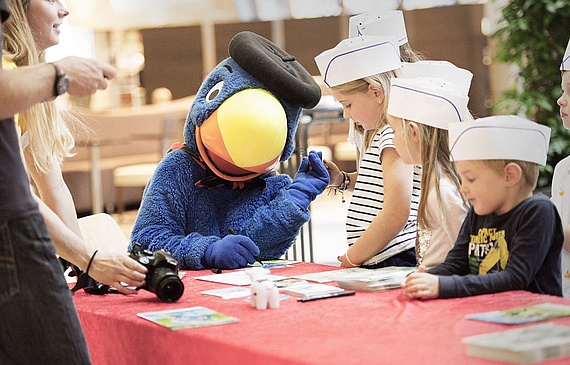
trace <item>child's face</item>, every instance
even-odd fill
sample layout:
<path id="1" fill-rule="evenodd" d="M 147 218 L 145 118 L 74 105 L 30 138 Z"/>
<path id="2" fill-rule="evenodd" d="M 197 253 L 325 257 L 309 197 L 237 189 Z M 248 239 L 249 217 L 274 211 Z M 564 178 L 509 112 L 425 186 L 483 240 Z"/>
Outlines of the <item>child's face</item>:
<path id="1" fill-rule="evenodd" d="M 404 120 L 388 114 L 387 119 L 388 123 L 393 130 L 394 134 L 394 138 L 393 142 L 399 155 L 404 163 L 409 164 L 421 164 L 419 139 L 410 135 L 412 132 L 410 128 L 406 129 L 404 127 Z"/>
<path id="2" fill-rule="evenodd" d="M 507 189 L 502 175 L 479 162 L 471 161 L 456 161 L 455 164 L 458 172 L 462 180 L 461 191 L 469 201 L 478 215 L 486 215 L 494 213 L 498 215 L 506 213 L 511 208 L 507 206 Z"/>
<path id="3" fill-rule="evenodd" d="M 562 80 L 561 87 L 563 92 L 557 102 L 560 108 L 560 114 L 563 124 L 566 129 L 570 129 L 570 71 L 565 71 L 562 76 Z"/>
<path id="4" fill-rule="evenodd" d="M 372 130 L 378 128 L 380 123 L 383 110 L 384 95 L 383 90 L 370 85 L 366 92 L 354 93 L 346 93 L 331 91 L 333 97 L 341 103 L 343 107 L 343 115 L 346 119 L 350 118 L 354 122 L 367 130 Z"/>

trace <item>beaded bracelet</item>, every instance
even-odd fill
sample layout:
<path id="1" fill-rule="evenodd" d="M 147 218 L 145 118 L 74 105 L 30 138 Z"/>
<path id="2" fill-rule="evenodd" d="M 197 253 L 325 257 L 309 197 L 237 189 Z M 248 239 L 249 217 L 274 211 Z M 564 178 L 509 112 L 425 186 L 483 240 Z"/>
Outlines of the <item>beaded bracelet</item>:
<path id="1" fill-rule="evenodd" d="M 335 195 L 337 194 L 337 191 L 340 191 L 343 204 L 345 201 L 344 195 L 344 191 L 348 189 L 351 181 L 350 176 L 349 174 L 343 171 L 340 171 L 343 176 L 343 179 L 341 183 L 337 186 L 331 186 L 332 190 L 333 190 Z"/>
<path id="2" fill-rule="evenodd" d="M 89 275 L 89 271 L 95 256 L 97 254 L 98 250 L 95 250 L 95 251 L 91 257 L 85 272 L 87 276 Z"/>
<path id="3" fill-rule="evenodd" d="M 354 262 L 353 264 L 349 258 L 348 253 L 348 249 L 345 254 L 345 257 L 347 261 L 351 266 L 356 267 L 360 265 L 355 265 Z"/>
<path id="4" fill-rule="evenodd" d="M 344 191 L 348 189 L 351 181 L 350 176 L 349 174 L 344 171 L 341 171 L 342 175 L 343 175 L 343 179 L 341 183 L 337 188 L 342 191 Z"/>

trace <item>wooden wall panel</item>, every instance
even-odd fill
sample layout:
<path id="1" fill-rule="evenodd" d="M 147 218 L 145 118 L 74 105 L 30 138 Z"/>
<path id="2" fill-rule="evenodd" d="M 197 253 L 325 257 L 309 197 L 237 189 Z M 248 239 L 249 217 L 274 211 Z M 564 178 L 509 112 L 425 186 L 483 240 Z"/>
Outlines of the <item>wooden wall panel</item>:
<path id="1" fill-rule="evenodd" d="M 328 17 L 316 19 L 308 19 L 286 20 L 284 25 L 285 27 L 285 48 L 287 52 L 295 56 L 298 61 L 313 75 L 320 75 L 314 59 L 315 56 L 328 49 L 335 47 L 343 37 L 342 33 L 343 29 L 339 23 L 344 19 L 347 23 L 349 18 L 343 17 Z"/>
<path id="2" fill-rule="evenodd" d="M 489 115 L 490 111 L 485 105 L 486 100 L 490 98 L 489 71 L 482 61 L 487 39 L 481 32 L 481 20 L 483 16 L 483 5 L 461 5 L 409 11 L 404 12 L 410 46 L 430 59 L 447 60 L 460 67 L 470 70 L 474 75 L 470 93 L 469 107 L 475 115 L 480 117 Z M 162 86 L 168 87 L 173 93 L 174 99 L 195 94 L 203 78 L 201 33 L 199 26 L 186 27 L 151 29 L 142 30 L 143 42 L 145 48 L 146 66 L 141 75 L 141 83 L 147 90 L 147 102 L 153 89 Z M 311 74 L 318 75 L 318 70 L 313 58 L 323 51 L 333 47 L 346 36 L 348 21 L 346 16 L 310 19 L 291 19 L 283 21 L 285 50 L 294 55 Z M 227 49 L 230 40 L 238 31 L 247 30 L 255 32 L 269 39 L 273 39 L 271 22 L 251 22 L 247 23 L 218 24 L 214 25 L 216 44 L 216 59 L 218 63 L 229 55 Z"/>
<path id="3" fill-rule="evenodd" d="M 145 55 L 145 67 L 141 74 L 141 84 L 147 91 L 147 103 L 150 103 L 150 97 L 153 90 L 159 87 L 167 87 L 173 93 L 173 100 L 195 94 L 202 82 L 202 49 L 201 32 L 199 26 L 191 26 L 189 27 L 179 27 L 148 29 L 141 30 Z"/>
<path id="4" fill-rule="evenodd" d="M 487 45 L 487 37 L 481 33 L 481 20 L 483 16 L 483 5 L 462 5 L 409 11 L 404 12 L 409 42 L 413 49 L 422 53 L 429 59 L 445 60 L 453 63 L 459 67 L 467 69 L 473 73 L 473 79 L 470 90 L 470 99 L 469 106 L 471 111 L 478 117 L 490 115 L 490 110 L 485 106 L 485 102 L 490 96 L 488 69 L 483 63 L 484 50 Z"/>
<path id="5" fill-rule="evenodd" d="M 271 39 L 271 24 L 268 22 L 251 22 L 247 23 L 219 24 L 215 26 L 216 42 L 216 58 L 218 63 L 229 56 L 228 50 L 228 46 L 233 36 L 242 31 L 250 31 L 260 35 L 268 39 Z"/>

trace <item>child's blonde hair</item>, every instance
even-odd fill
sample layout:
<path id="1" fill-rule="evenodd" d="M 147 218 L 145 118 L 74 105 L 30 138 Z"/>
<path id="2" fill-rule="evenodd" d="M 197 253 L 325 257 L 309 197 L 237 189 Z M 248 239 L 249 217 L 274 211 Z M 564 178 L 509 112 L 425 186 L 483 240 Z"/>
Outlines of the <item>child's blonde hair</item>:
<path id="1" fill-rule="evenodd" d="M 440 185 L 441 176 L 447 176 L 458 190 L 461 191 L 461 179 L 450 156 L 449 145 L 448 131 L 444 129 L 438 128 L 421 123 L 415 123 L 418 127 L 420 139 L 420 148 L 422 171 L 421 184 L 420 191 L 426 192 L 420 196 L 418 212 L 418 223 L 420 230 L 425 230 L 433 228 L 427 216 L 428 198 L 428 192 L 431 186 L 435 186 L 436 198 L 439 203 L 439 209 L 442 220 L 447 216 L 445 204 L 442 199 Z M 403 124 L 404 143 L 409 150 L 409 142 L 408 138 L 410 121 L 401 119 Z M 462 194 L 463 205 L 468 209 L 468 203 Z"/>
<path id="2" fill-rule="evenodd" d="M 352 81 L 332 87 L 331 90 L 344 94 L 350 94 L 363 93 L 367 91 L 371 84 L 380 88 L 384 91 L 384 101 L 382 105 L 382 111 L 378 118 L 375 129 L 370 130 L 366 130 L 361 126 L 353 122 L 356 131 L 359 133 L 364 135 L 364 144 L 366 149 L 370 147 L 377 132 L 387 124 L 387 98 L 389 97 L 390 83 L 391 78 L 396 77 L 397 72 L 394 70 Z"/>
<path id="3" fill-rule="evenodd" d="M 400 58 L 402 62 L 412 63 L 420 61 L 423 61 L 425 58 L 422 54 L 417 52 L 412 49 L 410 45 L 407 42 L 399 46 L 400 54 Z"/>
<path id="4" fill-rule="evenodd" d="M 74 147 L 74 138 L 70 130 L 70 125 L 83 126 L 80 122 L 69 114 L 59 110 L 53 101 L 37 104 L 18 115 L 18 124 L 22 134 L 28 132 L 29 144 L 24 151 L 27 157 L 31 157 L 37 170 L 43 172 L 48 172 L 59 168 L 64 158 L 73 155 L 71 152 Z M 45 62 L 45 56 L 43 52 L 38 53 L 32 33 L 28 23 L 26 13 L 31 0 L 7 0 L 11 12 L 10 16 L 4 24 L 4 43 L 3 56 L 20 66 L 36 65 Z"/>

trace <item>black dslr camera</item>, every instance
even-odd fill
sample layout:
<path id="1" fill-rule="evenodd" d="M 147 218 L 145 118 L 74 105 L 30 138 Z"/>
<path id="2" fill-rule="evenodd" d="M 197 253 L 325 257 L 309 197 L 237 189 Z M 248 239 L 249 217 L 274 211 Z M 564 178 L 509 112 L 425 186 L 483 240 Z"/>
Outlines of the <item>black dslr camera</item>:
<path id="1" fill-rule="evenodd" d="M 175 302 L 181 297 L 184 291 L 184 286 L 178 275 L 178 262 L 166 251 L 162 249 L 154 252 L 146 250 L 141 250 L 139 244 L 134 244 L 129 256 L 149 269 L 145 279 L 146 283 L 141 289 L 147 290 L 156 294 L 158 298 L 165 302 Z"/>

